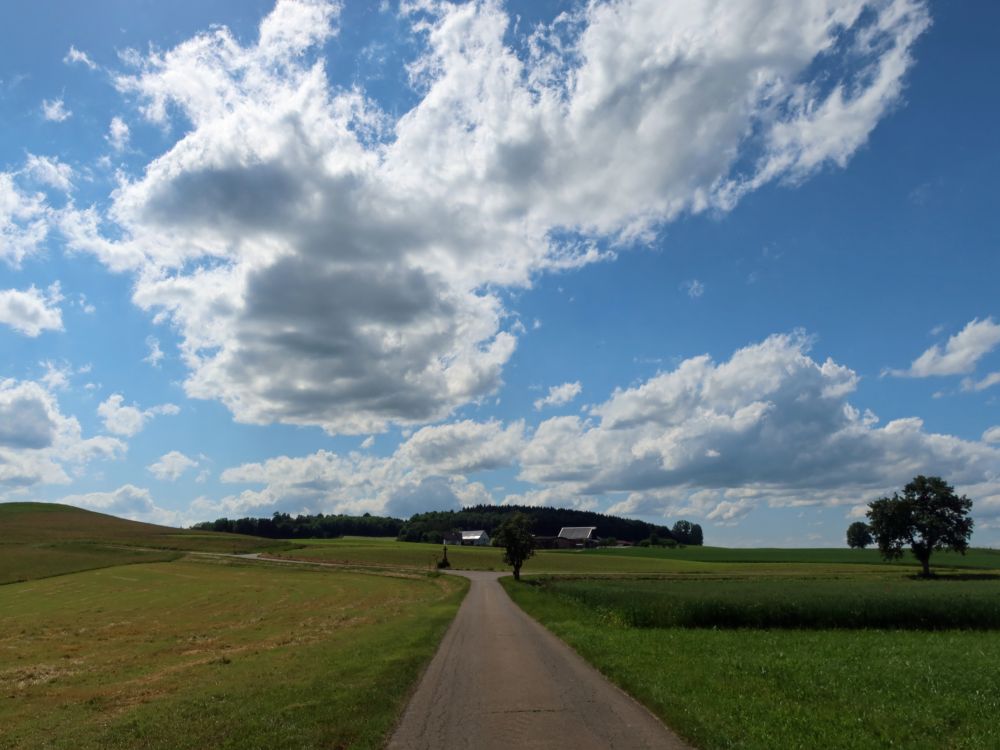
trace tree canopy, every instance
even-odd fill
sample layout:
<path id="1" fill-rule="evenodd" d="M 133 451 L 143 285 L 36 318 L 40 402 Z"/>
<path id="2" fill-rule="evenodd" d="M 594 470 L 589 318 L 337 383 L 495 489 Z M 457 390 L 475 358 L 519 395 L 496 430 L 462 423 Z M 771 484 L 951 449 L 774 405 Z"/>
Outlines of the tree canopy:
<path id="1" fill-rule="evenodd" d="M 864 522 L 858 521 L 853 523 L 848 527 L 846 535 L 848 546 L 853 549 L 863 549 L 874 542 L 870 527 Z"/>
<path id="2" fill-rule="evenodd" d="M 518 512 L 507 516 L 497 529 L 494 540 L 498 545 L 504 548 L 504 562 L 512 566 L 515 580 L 520 580 L 520 570 L 524 562 L 534 554 L 535 540 L 532 533 L 533 521 L 527 515 Z"/>
<path id="3" fill-rule="evenodd" d="M 883 556 L 888 560 L 901 558 L 904 545 L 909 545 L 914 555 L 922 566 L 922 574 L 928 578 L 931 574 L 929 563 L 932 551 L 951 550 L 965 554 L 973 528 L 973 520 L 968 517 L 972 507 L 972 501 L 966 497 L 956 495 L 953 488 L 940 477 L 919 475 L 905 486 L 902 493 L 894 493 L 892 497 L 884 497 L 870 503 L 867 515 L 872 533 Z"/>

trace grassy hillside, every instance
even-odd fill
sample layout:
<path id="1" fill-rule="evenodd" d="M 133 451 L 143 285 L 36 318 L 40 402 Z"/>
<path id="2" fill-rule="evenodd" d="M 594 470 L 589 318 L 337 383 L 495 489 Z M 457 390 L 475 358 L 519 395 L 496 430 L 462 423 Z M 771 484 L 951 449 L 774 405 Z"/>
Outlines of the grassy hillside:
<path id="1" fill-rule="evenodd" d="M 127 520 L 105 514 L 64 505 L 41 503 L 0 503 L 0 584 L 122 564 L 171 560 L 186 551 L 237 553 L 289 549 L 291 544 L 241 535 L 178 529 Z"/>

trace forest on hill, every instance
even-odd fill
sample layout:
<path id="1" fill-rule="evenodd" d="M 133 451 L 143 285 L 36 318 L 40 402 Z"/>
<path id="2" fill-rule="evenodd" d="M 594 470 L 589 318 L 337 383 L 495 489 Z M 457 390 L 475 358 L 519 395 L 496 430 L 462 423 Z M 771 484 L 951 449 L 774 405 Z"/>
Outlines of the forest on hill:
<path id="1" fill-rule="evenodd" d="M 701 527 L 683 520 L 670 527 L 588 511 L 572 509 L 510 505 L 477 505 L 454 511 L 435 511 L 416 514 L 408 520 L 366 514 L 362 516 L 338 515 L 296 515 L 276 512 L 270 517 L 229 519 L 225 518 L 194 524 L 193 529 L 236 533 L 274 539 L 335 538 L 343 536 L 396 537 L 402 541 L 440 543 L 444 535 L 459 530 L 483 529 L 491 536 L 506 517 L 515 512 L 523 513 L 532 519 L 534 534 L 541 536 L 556 536 L 563 526 L 594 526 L 598 537 L 634 542 L 650 539 L 698 545 L 702 543 Z"/>

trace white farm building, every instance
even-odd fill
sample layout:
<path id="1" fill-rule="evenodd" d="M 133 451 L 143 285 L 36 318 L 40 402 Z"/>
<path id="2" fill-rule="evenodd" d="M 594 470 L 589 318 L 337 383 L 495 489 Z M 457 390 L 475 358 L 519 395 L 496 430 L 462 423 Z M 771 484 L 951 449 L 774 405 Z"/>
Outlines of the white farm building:
<path id="1" fill-rule="evenodd" d="M 489 546 L 492 541 L 485 530 L 476 530 L 464 531 L 461 532 L 461 545 L 466 546 Z"/>

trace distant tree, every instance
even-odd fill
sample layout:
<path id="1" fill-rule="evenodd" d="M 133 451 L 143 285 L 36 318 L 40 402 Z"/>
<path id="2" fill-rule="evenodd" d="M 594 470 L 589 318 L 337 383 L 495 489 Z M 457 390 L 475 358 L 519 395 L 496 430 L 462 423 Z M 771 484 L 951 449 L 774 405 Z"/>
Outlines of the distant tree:
<path id="1" fill-rule="evenodd" d="M 870 527 L 864 522 L 858 521 L 851 524 L 848 528 L 846 533 L 847 543 L 850 548 L 857 549 L 863 549 L 874 542 Z"/>
<path id="2" fill-rule="evenodd" d="M 689 544 L 696 546 L 702 546 L 704 541 L 703 532 L 702 527 L 698 524 L 692 524 Z"/>
<path id="3" fill-rule="evenodd" d="M 690 544 L 690 541 L 692 526 L 691 522 L 684 520 L 680 520 L 675 523 L 671 531 L 674 538 L 681 544 Z"/>
<path id="4" fill-rule="evenodd" d="M 894 493 L 892 497 L 884 497 L 870 503 L 867 515 L 872 533 L 883 556 L 888 560 L 901 558 L 904 545 L 909 545 L 914 555 L 921 563 L 923 577 L 931 576 L 929 561 L 933 551 L 950 550 L 965 554 L 973 528 L 973 520 L 968 517 L 973 502 L 964 496 L 957 496 L 952 487 L 939 477 L 919 475 L 904 487 L 902 494 Z"/>
<path id="5" fill-rule="evenodd" d="M 512 566 L 515 580 L 520 580 L 520 570 L 524 562 L 534 554 L 535 541 L 532 531 L 532 522 L 529 517 L 521 513 L 514 513 L 505 518 L 496 531 L 494 538 L 497 545 L 504 548 L 504 562 Z"/>

